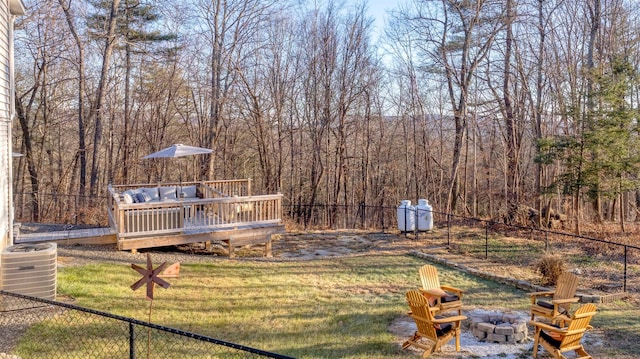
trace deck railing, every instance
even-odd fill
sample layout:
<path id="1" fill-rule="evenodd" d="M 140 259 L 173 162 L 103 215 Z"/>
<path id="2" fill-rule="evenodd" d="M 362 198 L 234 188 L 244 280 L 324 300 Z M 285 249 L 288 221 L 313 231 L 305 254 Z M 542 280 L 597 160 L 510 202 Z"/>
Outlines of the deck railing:
<path id="1" fill-rule="evenodd" d="M 148 236 L 195 232 L 207 229 L 272 224 L 278 224 L 282 222 L 282 194 L 251 196 L 237 196 L 232 193 L 251 193 L 250 180 L 234 180 L 230 181 L 210 181 L 182 183 L 177 185 L 187 186 L 196 184 L 198 188 L 199 197 L 152 202 L 125 204 L 121 199 L 121 193 L 128 189 L 176 185 L 175 183 L 123 185 L 109 186 L 109 204 L 108 209 L 111 226 L 115 228 L 119 239 Z"/>

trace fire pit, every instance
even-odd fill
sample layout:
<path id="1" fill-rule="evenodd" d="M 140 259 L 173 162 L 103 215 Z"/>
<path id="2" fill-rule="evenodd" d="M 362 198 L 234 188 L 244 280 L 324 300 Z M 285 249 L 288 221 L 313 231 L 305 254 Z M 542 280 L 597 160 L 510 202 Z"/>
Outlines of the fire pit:
<path id="1" fill-rule="evenodd" d="M 480 341 L 503 343 L 523 343 L 527 338 L 528 332 L 526 319 L 517 314 L 496 312 L 484 312 L 480 313 L 471 313 L 467 316 L 471 319 L 471 331 L 476 339 Z"/>

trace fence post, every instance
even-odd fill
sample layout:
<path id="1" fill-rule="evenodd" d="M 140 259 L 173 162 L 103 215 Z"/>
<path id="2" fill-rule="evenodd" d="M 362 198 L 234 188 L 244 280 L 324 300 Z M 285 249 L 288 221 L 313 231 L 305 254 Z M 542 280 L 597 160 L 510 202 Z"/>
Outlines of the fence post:
<path id="1" fill-rule="evenodd" d="M 545 250 L 548 250 L 549 248 L 549 242 L 548 235 L 549 237 L 549 232 L 545 230 Z"/>
<path id="2" fill-rule="evenodd" d="M 485 259 L 489 258 L 488 257 L 488 231 L 490 223 L 491 222 L 486 222 L 485 229 Z"/>
<path id="3" fill-rule="evenodd" d="M 129 345 L 130 359 L 135 359 L 135 341 L 134 324 L 131 322 L 129 322 Z"/>
<path id="4" fill-rule="evenodd" d="M 623 292 L 626 292 L 627 290 L 627 250 L 628 248 L 625 244 L 624 249 L 624 265 L 623 284 Z"/>

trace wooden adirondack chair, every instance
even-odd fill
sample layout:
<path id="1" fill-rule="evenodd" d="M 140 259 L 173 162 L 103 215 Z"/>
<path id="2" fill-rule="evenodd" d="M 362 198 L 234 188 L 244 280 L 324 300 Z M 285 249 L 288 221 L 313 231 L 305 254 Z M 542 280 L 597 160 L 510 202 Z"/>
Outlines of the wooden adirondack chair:
<path id="1" fill-rule="evenodd" d="M 419 273 L 422 287 L 420 290 L 429 301 L 431 311 L 435 313 L 451 310 L 457 310 L 460 316 L 462 312 L 462 299 L 463 291 L 454 287 L 440 284 L 437 269 L 436 267 L 425 263 L 419 270 Z"/>
<path id="2" fill-rule="evenodd" d="M 406 298 L 411 310 L 409 314 L 414 320 L 417 326 L 417 330 L 412 337 L 403 343 L 402 348 L 403 350 L 413 346 L 426 350 L 421 357 L 426 358 L 432 353 L 440 350 L 443 345 L 455 337 L 455 350 L 460 352 L 460 345 L 461 321 L 466 319 L 466 316 L 460 315 L 442 318 L 436 318 L 430 309 L 428 301 L 420 291 L 416 290 L 412 290 L 406 293 Z"/>
<path id="3" fill-rule="evenodd" d="M 535 316 L 539 316 L 549 319 L 554 324 L 560 321 L 566 321 L 571 313 L 569 313 L 572 303 L 577 303 L 580 299 L 574 296 L 578 286 L 578 278 L 575 274 L 568 272 L 564 272 L 559 277 L 556 286 L 555 291 L 551 292 L 540 292 L 530 293 L 531 299 L 531 320 L 534 320 Z M 540 297 L 550 298 L 542 301 Z"/>
<path id="4" fill-rule="evenodd" d="M 580 343 L 584 334 L 587 330 L 592 328 L 589 324 L 590 320 L 596 313 L 597 309 L 596 305 L 590 303 L 583 305 L 577 309 L 570 319 L 569 325 L 563 329 L 556 326 L 530 320 L 529 324 L 534 326 L 535 330 L 533 352 L 533 358 L 537 358 L 538 345 L 541 345 L 557 359 L 567 359 L 562 353 L 573 351 L 577 354 L 576 359 L 587 359 L 593 357 L 586 352 L 582 344 Z"/>

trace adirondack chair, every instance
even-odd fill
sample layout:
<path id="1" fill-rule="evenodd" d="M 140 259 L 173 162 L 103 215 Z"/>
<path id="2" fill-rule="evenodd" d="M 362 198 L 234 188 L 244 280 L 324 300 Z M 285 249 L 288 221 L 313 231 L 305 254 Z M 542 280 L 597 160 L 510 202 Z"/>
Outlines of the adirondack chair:
<path id="1" fill-rule="evenodd" d="M 536 316 L 547 318 L 554 324 L 560 321 L 566 321 L 570 315 L 569 312 L 572 304 L 578 302 L 580 299 L 574 296 L 578 286 L 578 278 L 575 274 L 568 272 L 564 272 L 559 277 L 556 286 L 555 291 L 540 292 L 530 293 L 531 299 L 531 320 L 534 320 Z M 544 297 L 544 300 L 539 299 Z"/>
<path id="2" fill-rule="evenodd" d="M 435 313 L 453 310 L 457 310 L 460 316 L 462 313 L 462 299 L 463 291 L 454 287 L 440 284 L 437 269 L 436 267 L 425 263 L 419 270 L 419 273 L 422 287 L 420 290 L 425 297 L 429 300 L 431 311 Z"/>
<path id="3" fill-rule="evenodd" d="M 431 353 L 439 351 L 443 345 L 455 338 L 455 350 L 460 352 L 460 345 L 461 321 L 466 319 L 466 316 L 459 315 L 441 318 L 436 318 L 430 309 L 428 301 L 420 291 L 416 290 L 411 290 L 405 295 L 411 311 L 409 314 L 415 321 L 417 329 L 413 336 L 403 343 L 402 348 L 404 350 L 411 346 L 414 346 L 425 350 L 422 357 L 427 358 Z"/>
<path id="4" fill-rule="evenodd" d="M 577 356 L 576 359 L 583 359 L 592 358 L 592 356 L 586 352 L 581 342 L 584 334 L 587 330 L 592 328 L 589 324 L 590 320 L 596 313 L 597 308 L 595 304 L 588 303 L 583 305 L 577 309 L 571 317 L 567 327 L 561 328 L 557 326 L 535 321 L 530 321 L 529 324 L 533 326 L 535 330 L 533 352 L 533 358 L 537 358 L 538 344 L 542 345 L 545 350 L 552 354 L 555 359 L 567 359 L 562 353 L 574 351 Z"/>

